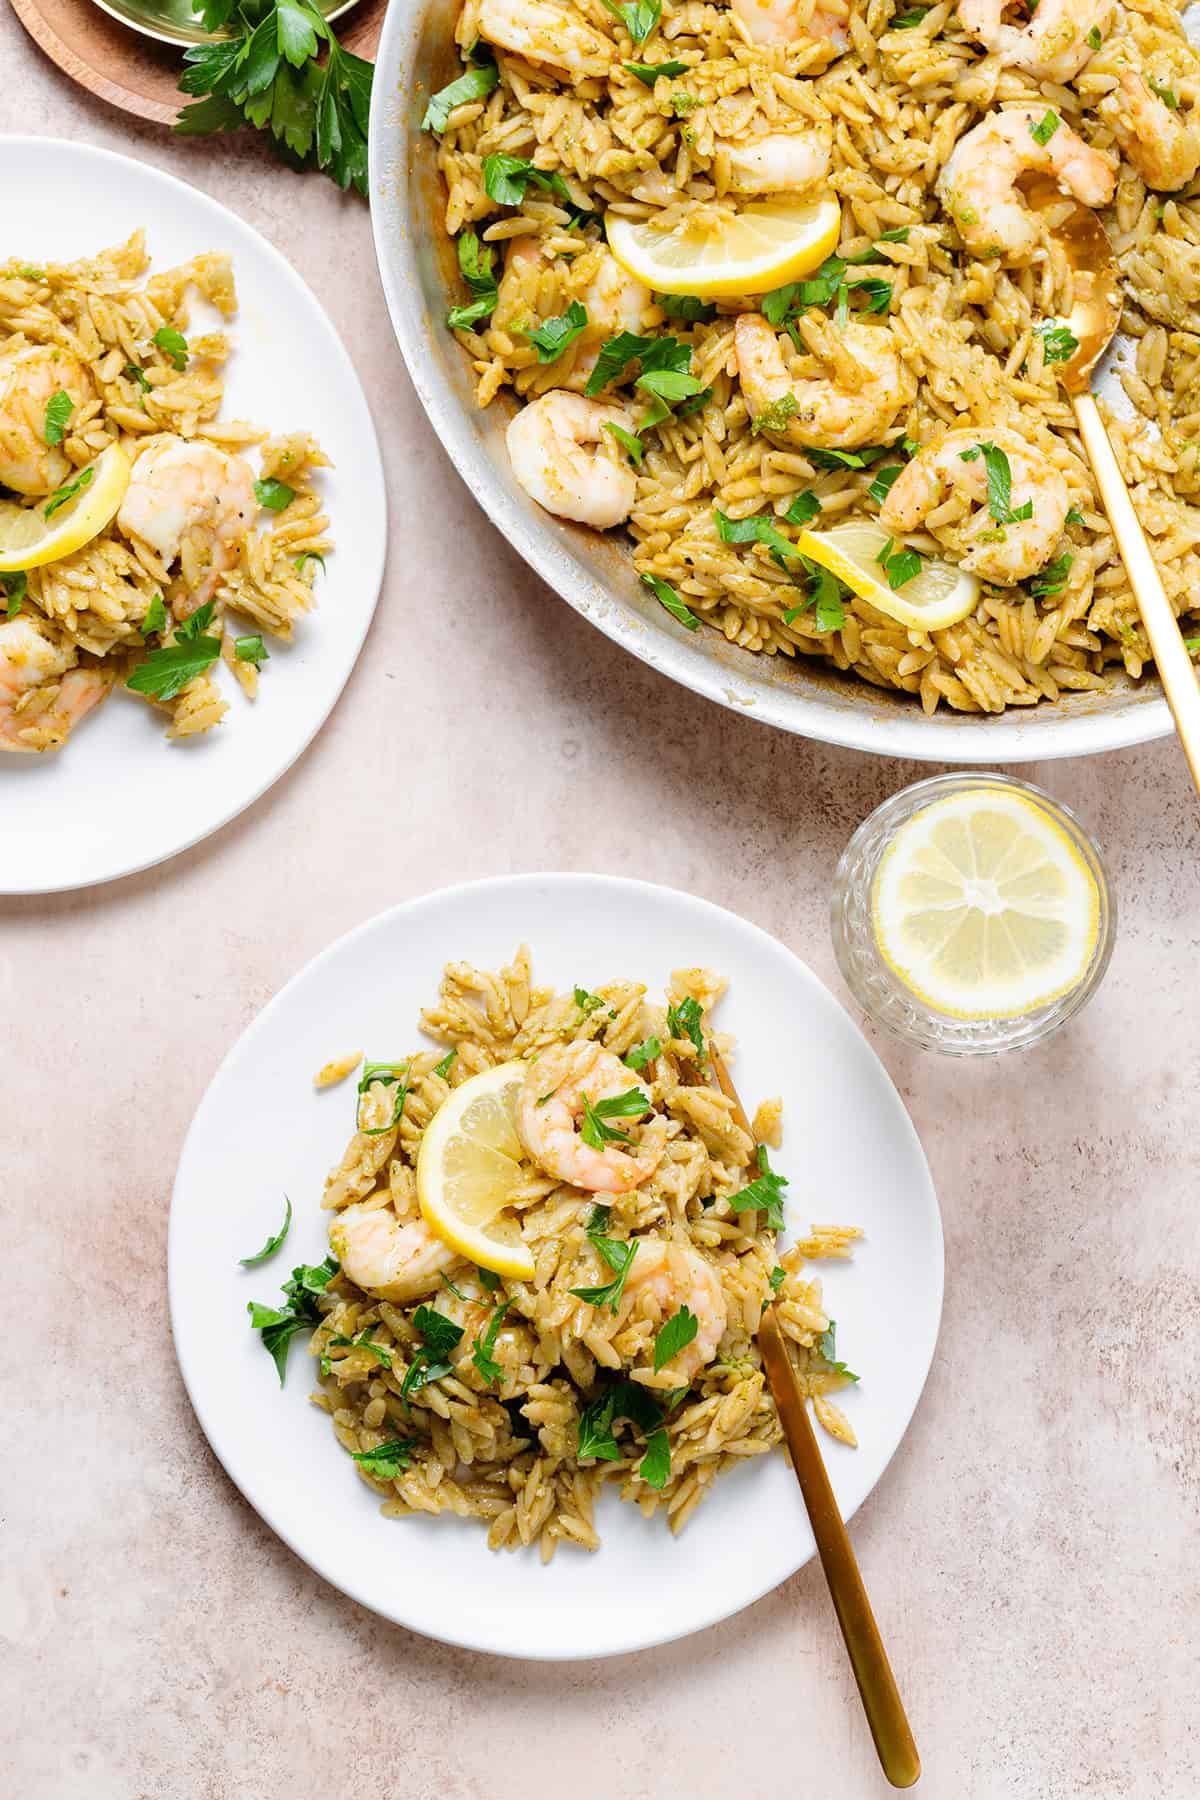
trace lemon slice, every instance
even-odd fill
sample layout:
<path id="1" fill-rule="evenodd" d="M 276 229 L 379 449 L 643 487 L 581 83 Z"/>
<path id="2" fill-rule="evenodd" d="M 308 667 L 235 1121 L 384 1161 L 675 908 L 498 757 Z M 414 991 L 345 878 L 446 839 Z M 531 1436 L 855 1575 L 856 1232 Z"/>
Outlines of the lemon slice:
<path id="1" fill-rule="evenodd" d="M 872 917 L 878 948 L 891 969 L 913 993 L 940 1012 L 962 1019 L 1014 1018 L 1029 1013 L 1075 987 L 1088 972 L 1098 939 L 1100 904 L 1096 878 L 1077 848 L 1037 800 L 1019 793 L 982 789 L 936 800 L 901 826 L 882 860 L 872 888 Z"/>
<path id="2" fill-rule="evenodd" d="M 118 511 L 129 483 L 131 465 L 121 448 L 114 444 L 105 449 L 93 463 L 73 474 L 58 494 L 71 490 L 61 504 L 54 505 L 57 495 L 48 496 L 29 508 L 10 502 L 0 502 L 0 573 L 31 569 L 56 561 L 76 551 L 104 530 Z M 53 507 L 49 518 L 45 517 L 48 505 Z"/>
<path id="3" fill-rule="evenodd" d="M 604 222 L 613 255 L 629 273 L 656 291 L 707 298 L 761 294 L 813 271 L 835 248 L 840 235 L 841 217 L 839 200 L 827 193 L 816 200 L 778 199 L 748 204 L 717 229 L 664 232 L 647 223 L 609 212 Z"/>
<path id="4" fill-rule="evenodd" d="M 893 553 L 904 548 L 903 542 L 889 537 L 882 527 L 870 520 L 838 524 L 825 532 L 803 531 L 796 541 L 796 550 L 830 570 L 858 596 L 909 629 L 927 631 L 948 627 L 970 614 L 978 601 L 979 583 L 973 575 L 941 559 L 922 557 L 920 571 L 898 589 L 892 589 L 878 555 L 891 543 Z"/>
<path id="5" fill-rule="evenodd" d="M 524 1178 L 521 1163 L 524 1151 L 516 1123 L 516 1102 L 529 1065 L 513 1060 L 471 1078 L 457 1087 L 432 1119 L 422 1139 L 417 1166 L 417 1194 L 422 1213 L 438 1237 L 480 1266 L 506 1277 L 529 1280 L 534 1272 L 534 1258 L 523 1242 L 516 1220 L 503 1214 L 510 1194 Z"/>

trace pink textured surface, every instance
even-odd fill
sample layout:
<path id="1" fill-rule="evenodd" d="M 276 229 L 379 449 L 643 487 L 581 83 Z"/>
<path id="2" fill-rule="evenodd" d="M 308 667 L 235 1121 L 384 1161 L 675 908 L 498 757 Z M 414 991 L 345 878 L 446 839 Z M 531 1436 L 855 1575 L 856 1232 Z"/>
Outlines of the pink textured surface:
<path id="1" fill-rule="evenodd" d="M 394 537 L 384 598 L 357 672 L 327 728 L 293 772 L 245 818 L 165 868 L 82 896 L 0 904 L 7 1309 L 0 1610 L 0 1787 L 27 1800 L 225 1800 L 225 1796 L 372 1792 L 418 1800 L 479 1800 L 516 1791 L 584 1800 L 727 1800 L 807 1794 L 862 1800 L 884 1794 L 817 1567 L 736 1619 L 689 1643 L 597 1665 L 511 1665 L 438 1646 L 381 1623 L 313 1578 L 250 1514 L 200 1439 L 171 1357 L 163 1290 L 166 1209 L 176 1155 L 196 1101 L 229 1043 L 286 977 L 333 937 L 394 900 L 461 878 L 531 867 L 598 868 L 689 887 L 741 912 L 794 945 L 838 992 L 825 914 L 833 864 L 857 821 L 885 795 L 926 772 L 784 738 L 679 691 L 615 649 L 525 572 L 461 487 L 429 431 L 394 351 L 361 204 L 278 166 L 250 140 L 176 143 L 79 96 L 0 12 L 0 129 L 52 132 L 140 155 L 219 196 L 288 253 L 330 312 L 368 385 L 389 472 Z M 1197 804 L 1171 744 L 1022 771 L 1080 810 L 1107 853 L 1122 915 L 1108 982 L 1079 1021 L 1041 1050 L 989 1066 L 958 1066 L 875 1040 L 921 1131 L 941 1196 L 947 1239 L 947 1300 L 940 1351 L 912 1431 L 853 1534 L 908 1702 L 932 1800 L 1182 1800 L 1197 1789 L 1196 1675 L 1200 1249 L 1193 1083 L 1200 1045 L 1192 972 L 1197 948 Z"/>

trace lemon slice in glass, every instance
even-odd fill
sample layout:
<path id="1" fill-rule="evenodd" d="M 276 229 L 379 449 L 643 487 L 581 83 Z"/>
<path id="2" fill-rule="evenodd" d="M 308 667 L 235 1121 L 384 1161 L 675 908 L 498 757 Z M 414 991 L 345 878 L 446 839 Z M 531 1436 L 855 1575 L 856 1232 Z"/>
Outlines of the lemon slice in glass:
<path id="1" fill-rule="evenodd" d="M 858 596 L 909 629 L 927 631 L 945 628 L 968 616 L 978 602 L 979 584 L 973 575 L 944 560 L 921 556 L 919 570 L 895 589 L 889 583 L 886 569 L 878 559 L 885 553 L 890 567 L 901 573 L 893 558 L 906 553 L 906 546 L 873 521 L 857 521 L 836 525 L 824 532 L 804 530 L 795 542 L 797 550 L 833 573 Z"/>
<path id="2" fill-rule="evenodd" d="M 826 193 L 815 199 L 801 200 L 785 196 L 746 205 L 717 228 L 665 232 L 648 223 L 609 212 L 604 224 L 612 254 L 629 273 L 656 291 L 709 298 L 760 294 L 810 273 L 834 251 L 840 235 L 841 217 L 839 200 Z"/>
<path id="3" fill-rule="evenodd" d="M 1087 975 L 1097 944 L 1101 903 L 1095 877 L 1075 845 L 1041 805 L 1025 794 L 990 789 L 947 796 L 923 809 L 901 825 L 881 861 L 872 889 L 872 922 L 880 953 L 899 980 L 929 1006 L 959 1019 L 1007 1019 L 1032 1012 L 1074 988 Z"/>
<path id="4" fill-rule="evenodd" d="M 480 1266 L 506 1277 L 529 1280 L 534 1272 L 534 1258 L 523 1242 L 516 1219 L 504 1213 L 510 1195 L 525 1177 L 521 1166 L 524 1150 L 516 1124 L 516 1103 L 529 1066 L 521 1061 L 511 1061 L 473 1077 L 456 1087 L 431 1121 L 423 1137 L 417 1162 L 417 1193 L 422 1214 L 439 1238 Z"/>
<path id="5" fill-rule="evenodd" d="M 93 463 L 74 473 L 57 493 L 38 500 L 33 507 L 23 507 L 7 501 L 0 502 L 0 573 L 31 569 L 59 560 L 76 551 L 104 530 L 118 511 L 129 483 L 131 465 L 122 449 L 114 444 L 105 449 Z"/>

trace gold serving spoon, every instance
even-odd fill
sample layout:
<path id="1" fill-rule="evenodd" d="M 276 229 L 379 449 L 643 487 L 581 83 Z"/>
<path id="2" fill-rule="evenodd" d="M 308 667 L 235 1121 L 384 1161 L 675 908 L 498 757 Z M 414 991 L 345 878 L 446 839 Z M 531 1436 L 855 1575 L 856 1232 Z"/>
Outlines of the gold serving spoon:
<path id="1" fill-rule="evenodd" d="M 758 1341 L 768 1382 L 806 1506 L 819 1555 L 883 1772 L 893 1787 L 909 1788 L 920 1778 L 920 1760 L 892 1671 L 838 1506 L 774 1308 L 770 1303 L 759 1321 Z M 705 1043 L 713 1078 L 730 1101 L 733 1120 L 753 1142 L 753 1131 L 725 1065 L 710 1038 Z"/>
<path id="2" fill-rule="evenodd" d="M 1059 248 L 1073 275 L 1074 302 L 1064 322 L 1078 343 L 1069 360 L 1053 366 L 1074 407 L 1077 423 L 1102 501 L 1127 572 L 1195 786 L 1200 793 L 1200 685 L 1147 540 L 1135 510 L 1091 388 L 1091 376 L 1119 327 L 1122 303 L 1113 246 L 1094 211 L 1066 197 L 1051 179 L 1040 177 L 1030 183 L 1024 194 L 1033 211 L 1048 215 L 1047 228 L 1050 239 Z"/>

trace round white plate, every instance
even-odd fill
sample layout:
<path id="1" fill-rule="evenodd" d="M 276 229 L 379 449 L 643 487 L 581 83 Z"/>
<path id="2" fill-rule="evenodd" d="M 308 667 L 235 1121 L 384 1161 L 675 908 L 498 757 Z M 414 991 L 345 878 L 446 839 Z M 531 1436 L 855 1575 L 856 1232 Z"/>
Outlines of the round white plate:
<path id="1" fill-rule="evenodd" d="M 0 191 L 4 196 L 4 251 L 34 260 L 74 260 L 120 241 L 144 226 L 153 269 L 162 270 L 208 248 L 231 252 L 239 295 L 222 417 L 248 419 L 277 432 L 311 428 L 335 465 L 320 480 L 338 547 L 316 580 L 317 608 L 302 621 L 290 646 L 272 642 L 255 704 L 223 672 L 230 710 L 221 726 L 195 741 L 167 742 L 162 715 L 118 687 L 58 754 L 0 754 L 0 894 L 39 893 L 85 886 L 133 873 L 188 848 L 242 812 L 290 767 L 326 719 L 352 670 L 377 602 L 386 545 L 386 497 L 375 429 L 353 365 L 328 318 L 294 270 L 264 238 L 199 190 L 135 161 L 84 145 L 28 137 L 0 137 Z"/>
<path id="2" fill-rule="evenodd" d="M 675 966 L 705 964 L 731 978 L 717 1021 L 740 1040 L 732 1071 L 747 1107 L 780 1092 L 785 1100 L 784 1147 L 772 1161 L 790 1179 L 788 1223 L 851 1222 L 867 1233 L 852 1262 L 819 1265 L 842 1353 L 862 1379 L 842 1400 L 861 1442 L 856 1452 L 828 1440 L 822 1444 L 842 1511 L 850 1516 L 881 1477 L 917 1404 L 934 1349 L 942 1303 L 943 1249 L 938 1206 L 922 1150 L 895 1088 L 864 1038 L 816 978 L 778 941 L 728 912 L 686 894 L 622 879 L 582 875 L 526 875 L 456 887 L 401 905 L 342 938 L 291 981 L 248 1028 L 216 1074 L 189 1130 L 176 1179 L 169 1228 L 170 1308 L 179 1363 L 201 1426 L 232 1479 L 268 1524 L 318 1573 L 382 1616 L 449 1643 L 515 1657 L 570 1658 L 629 1652 L 700 1630 L 745 1606 L 788 1577 L 815 1553 L 801 1495 L 781 1453 L 755 1460 L 721 1478 L 680 1537 L 609 1493 L 597 1509 L 604 1547 L 593 1555 L 561 1547 L 547 1568 L 535 1551 L 491 1554 L 480 1524 L 447 1517 L 386 1520 L 308 1394 L 315 1383 L 303 1341 L 293 1344 L 286 1388 L 247 1322 L 247 1300 L 271 1304 L 294 1263 L 320 1261 L 327 1252 L 321 1183 L 353 1131 L 354 1081 L 314 1095 L 312 1076 L 330 1057 L 360 1049 L 371 1059 L 393 1058 L 421 1041 L 414 1025 L 449 959 L 497 968 L 527 941 L 538 977 L 564 987 L 632 975 L 660 991 Z M 237 1259 L 255 1253 L 281 1222 L 285 1191 L 295 1207 L 290 1239 L 272 1262 L 244 1272 Z"/>

